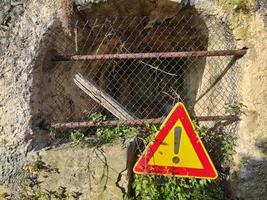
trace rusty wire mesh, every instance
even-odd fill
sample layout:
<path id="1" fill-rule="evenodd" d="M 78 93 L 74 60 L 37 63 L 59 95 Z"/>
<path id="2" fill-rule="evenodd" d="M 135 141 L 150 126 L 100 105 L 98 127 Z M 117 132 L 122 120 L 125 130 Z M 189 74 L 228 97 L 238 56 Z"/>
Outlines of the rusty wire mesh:
<path id="1" fill-rule="evenodd" d="M 81 120 L 81 112 L 86 110 L 87 114 L 95 112 L 102 112 L 110 118 L 115 117 L 98 103 L 92 100 L 76 87 L 72 86 L 71 90 L 76 89 L 75 93 L 79 95 L 83 100 L 81 101 L 66 92 L 67 81 L 72 81 L 75 72 L 80 72 L 117 101 L 136 119 L 148 119 L 166 116 L 176 102 L 184 102 L 192 116 L 225 115 L 224 105 L 238 100 L 237 91 L 238 76 L 234 57 L 219 57 L 152 58 L 146 59 L 112 59 L 108 60 L 84 61 L 78 63 L 70 62 L 59 62 L 53 82 L 55 88 L 54 108 L 61 108 L 59 115 L 65 118 L 54 117 L 54 121 L 70 121 Z M 235 49 L 230 33 L 219 29 L 217 24 L 212 20 L 205 20 L 193 15 L 188 16 L 179 16 L 161 21 L 152 22 L 146 17 L 140 18 L 134 17 L 100 19 L 84 22 L 76 22 L 82 24 L 76 28 L 76 39 L 64 38 L 74 46 L 62 45 L 62 36 L 53 37 L 57 52 L 62 55 L 69 54 L 91 54 L 95 55 L 104 54 L 138 53 L 159 52 L 194 51 L 217 50 Z"/>

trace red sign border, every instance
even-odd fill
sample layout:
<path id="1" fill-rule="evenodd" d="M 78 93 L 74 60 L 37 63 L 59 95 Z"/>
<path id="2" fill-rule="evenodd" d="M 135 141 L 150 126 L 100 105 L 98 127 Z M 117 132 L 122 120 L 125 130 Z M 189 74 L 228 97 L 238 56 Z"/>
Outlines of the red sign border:
<path id="1" fill-rule="evenodd" d="M 162 125 L 155 138 L 153 143 L 148 146 L 142 155 L 137 162 L 134 167 L 134 172 L 138 174 L 149 174 L 166 175 L 170 175 L 182 177 L 192 177 L 199 178 L 216 179 L 218 176 L 217 172 L 203 144 L 201 140 L 198 136 L 194 129 L 190 118 L 186 110 L 185 106 L 181 103 L 177 103 L 172 110 Z M 179 119 L 180 119 L 194 149 L 204 169 L 191 168 L 183 167 L 176 167 L 153 165 L 148 165 L 149 162 L 158 148 L 170 131 L 175 124 Z"/>

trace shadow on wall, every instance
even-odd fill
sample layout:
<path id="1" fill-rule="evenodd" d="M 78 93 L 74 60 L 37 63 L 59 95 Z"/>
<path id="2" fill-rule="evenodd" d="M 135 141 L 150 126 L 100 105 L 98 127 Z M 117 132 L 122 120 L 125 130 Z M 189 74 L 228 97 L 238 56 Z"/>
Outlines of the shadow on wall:
<path id="1" fill-rule="evenodd" d="M 261 200 L 266 199 L 267 193 L 267 138 L 265 138 L 260 141 L 256 142 L 256 145 L 263 155 L 261 160 L 256 159 L 248 156 L 245 156 L 241 159 L 240 164 L 241 165 L 239 170 L 234 173 L 233 178 L 233 185 L 236 191 L 236 196 L 244 198 L 249 200 L 256 199 Z"/>

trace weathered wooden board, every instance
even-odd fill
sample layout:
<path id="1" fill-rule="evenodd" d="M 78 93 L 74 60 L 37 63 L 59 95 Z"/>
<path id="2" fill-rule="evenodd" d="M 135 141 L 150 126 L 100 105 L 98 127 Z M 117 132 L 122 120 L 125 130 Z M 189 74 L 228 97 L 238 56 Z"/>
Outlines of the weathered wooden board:
<path id="1" fill-rule="evenodd" d="M 78 73 L 78 74 L 75 75 L 74 80 L 75 84 L 89 96 L 95 101 L 101 105 L 109 111 L 115 116 L 119 119 L 124 120 L 133 120 L 134 118 L 132 114 L 131 114 L 121 105 L 112 97 L 98 86 L 91 80 L 85 77 Z"/>

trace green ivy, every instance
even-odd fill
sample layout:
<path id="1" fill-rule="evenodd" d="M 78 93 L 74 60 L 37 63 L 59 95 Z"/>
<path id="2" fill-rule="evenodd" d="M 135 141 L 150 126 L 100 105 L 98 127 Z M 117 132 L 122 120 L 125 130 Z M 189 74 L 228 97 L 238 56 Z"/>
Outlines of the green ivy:
<path id="1" fill-rule="evenodd" d="M 234 5 L 234 9 L 237 10 L 247 10 L 249 6 L 248 4 L 250 3 L 246 0 L 233 0 L 232 4 Z"/>
<path id="2" fill-rule="evenodd" d="M 159 199 L 170 200 L 214 200 L 214 199 L 218 200 L 222 200 L 226 199 L 224 194 L 217 182 L 205 179 L 194 179 L 182 178 L 170 177 L 147 175 L 136 175 L 135 180 L 133 186 L 135 190 L 135 198 L 133 199 L 140 200 L 155 200 Z"/>
<path id="3" fill-rule="evenodd" d="M 224 105 L 225 111 L 226 113 L 234 115 L 239 115 L 245 112 L 242 110 L 245 108 L 247 108 L 247 106 L 240 102 L 236 102 L 236 101 L 232 103 L 228 103 Z"/>
<path id="4" fill-rule="evenodd" d="M 25 192 L 20 195 L 23 200 L 72 200 L 79 199 L 79 197 L 81 194 L 82 193 L 74 192 L 67 192 L 66 188 L 61 186 L 54 190 L 54 191 L 35 189 L 30 191 L 32 192 Z"/>
<path id="5" fill-rule="evenodd" d="M 75 143 L 78 143 L 83 140 L 85 136 L 84 137 L 84 133 L 80 130 L 79 129 L 77 130 L 73 130 L 70 134 L 70 140 Z"/>
<path id="6" fill-rule="evenodd" d="M 220 148 L 222 156 L 221 157 L 221 163 L 223 163 L 231 160 L 233 155 L 234 155 L 235 152 L 235 148 L 236 138 L 232 136 L 227 135 L 229 136 L 227 136 L 223 138 L 222 139 L 221 144 L 221 148 Z"/>
<path id="7" fill-rule="evenodd" d="M 93 121 L 95 123 L 96 123 L 106 120 L 106 116 L 105 116 L 98 112 L 95 112 L 93 113 L 88 116 L 88 120 Z"/>
<path id="8" fill-rule="evenodd" d="M 145 130 L 145 132 L 147 132 L 145 136 L 145 141 L 147 144 L 152 142 L 154 139 L 156 134 L 160 128 L 160 126 L 158 125 L 145 124 L 144 128 Z"/>
<path id="9" fill-rule="evenodd" d="M 99 128 L 96 130 L 96 134 L 100 139 L 102 143 L 111 143 L 120 138 L 125 139 L 131 138 L 132 137 L 136 135 L 138 131 L 137 130 L 136 128 L 125 126 L 118 126 L 116 127 L 112 127 L 106 128 L 108 127 Z"/>
<path id="10" fill-rule="evenodd" d="M 10 198 L 10 195 L 8 193 L 4 192 L 2 193 L 0 193 L 0 199 L 7 200 L 11 199 Z"/>

